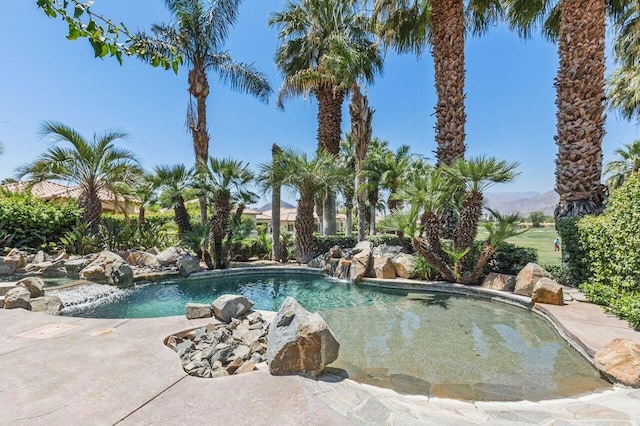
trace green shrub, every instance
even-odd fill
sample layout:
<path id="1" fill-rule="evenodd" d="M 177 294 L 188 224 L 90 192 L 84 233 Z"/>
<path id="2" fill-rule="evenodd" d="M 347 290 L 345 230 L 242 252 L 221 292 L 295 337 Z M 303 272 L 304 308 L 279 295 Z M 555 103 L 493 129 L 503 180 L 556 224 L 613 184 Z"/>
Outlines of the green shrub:
<path id="1" fill-rule="evenodd" d="M 527 263 L 532 262 L 537 263 L 538 259 L 538 255 L 536 249 L 517 246 L 511 243 L 503 242 L 497 248 L 492 258 L 488 263 L 489 271 L 494 272 L 513 275 L 517 275 L 520 271 Z"/>
<path id="2" fill-rule="evenodd" d="M 571 267 L 575 269 L 584 268 L 584 278 L 580 287 L 591 300 L 608 307 L 610 311 L 627 320 L 636 328 L 640 328 L 640 177 L 636 172 L 620 188 L 613 193 L 603 215 L 597 217 L 587 216 L 577 221 L 577 240 L 575 252 L 581 257 L 569 257 Z"/>
<path id="3" fill-rule="evenodd" d="M 413 248 L 411 244 L 411 238 L 405 237 L 403 242 L 401 242 L 399 237 L 395 234 L 376 234 L 378 235 L 368 236 L 367 235 L 366 240 L 372 242 L 374 246 L 378 246 L 384 244 L 392 246 L 401 246 L 405 247 L 409 249 L 409 251 L 413 252 Z"/>
<path id="4" fill-rule="evenodd" d="M 16 193 L 0 191 L 0 245 L 8 247 L 28 247 L 37 248 L 59 240 L 61 236 L 72 229 L 82 216 L 82 212 L 74 200 L 65 201 L 59 200 L 53 200 L 48 202 L 33 196 L 29 193 Z"/>
<path id="5" fill-rule="evenodd" d="M 589 275 L 589 265 L 587 251 L 578 228 L 579 218 L 572 217 L 561 219 L 557 224 L 557 230 L 562 241 L 563 269 L 563 274 L 567 283 L 575 286 L 582 282 L 586 281 Z"/>
<path id="6" fill-rule="evenodd" d="M 167 247 L 178 244 L 177 234 L 173 230 L 173 212 L 169 213 L 153 213 L 145 216 L 145 224 L 139 224 L 136 216 L 132 215 L 126 218 L 122 215 L 107 214 L 103 214 L 99 230 L 99 235 L 103 246 L 107 249 L 113 251 L 120 250 L 139 249 L 143 250 L 155 247 L 161 250 Z"/>

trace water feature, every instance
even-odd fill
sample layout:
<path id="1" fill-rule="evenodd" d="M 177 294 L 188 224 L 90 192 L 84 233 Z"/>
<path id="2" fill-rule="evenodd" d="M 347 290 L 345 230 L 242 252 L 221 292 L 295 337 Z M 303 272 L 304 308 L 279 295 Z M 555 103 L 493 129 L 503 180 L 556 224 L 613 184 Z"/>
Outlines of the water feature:
<path id="1" fill-rule="evenodd" d="M 601 379 L 595 369 L 561 338 L 546 320 L 521 308 L 465 296 L 434 294 L 421 300 L 409 300 L 403 291 L 384 291 L 314 276 L 288 275 L 256 275 L 188 280 L 142 285 L 123 290 L 101 285 L 85 286 L 59 294 L 65 304 L 64 315 L 107 318 L 132 318 L 183 315 L 186 302 L 209 303 L 220 295 L 230 293 L 243 294 L 253 301 L 256 309 L 277 310 L 286 296 L 293 296 L 308 310 L 321 312 L 341 344 L 339 359 L 331 367 L 346 372 L 351 379 L 397 390 L 406 393 L 471 400 L 537 400 L 571 396 L 603 389 L 610 385 Z"/>

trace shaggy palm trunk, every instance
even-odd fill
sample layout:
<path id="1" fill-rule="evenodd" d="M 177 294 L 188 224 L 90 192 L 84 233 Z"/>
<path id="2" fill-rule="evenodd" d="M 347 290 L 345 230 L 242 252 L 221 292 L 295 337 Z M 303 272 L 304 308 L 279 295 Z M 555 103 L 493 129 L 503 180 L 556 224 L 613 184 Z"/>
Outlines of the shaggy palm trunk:
<path id="1" fill-rule="evenodd" d="M 378 189 L 371 191 L 368 195 L 368 199 L 370 206 L 370 224 L 369 235 L 376 235 L 376 208 L 378 201 Z"/>
<path id="2" fill-rule="evenodd" d="M 140 225 L 144 225 L 146 220 L 145 217 L 146 210 L 144 206 L 141 205 L 139 208 L 138 219 L 138 224 Z"/>
<path id="3" fill-rule="evenodd" d="M 314 254 L 313 252 L 312 239 L 315 223 L 313 214 L 314 210 L 314 199 L 312 194 L 301 194 L 301 197 L 298 203 L 296 221 L 295 219 L 296 239 L 297 248 L 296 251 L 296 259 L 298 263 L 306 263 L 312 259 Z"/>
<path id="4" fill-rule="evenodd" d="M 351 236 L 352 234 L 352 227 L 353 217 L 352 219 L 353 203 L 352 201 L 348 196 L 345 202 L 346 214 L 346 225 L 345 223 L 346 228 L 345 230 L 346 236 Z"/>
<path id="5" fill-rule="evenodd" d="M 274 177 L 274 184 L 272 190 L 272 198 L 271 202 L 272 206 L 272 259 L 275 261 L 281 261 L 280 235 L 280 222 L 281 200 L 281 187 L 278 183 L 278 177 Z M 283 151 L 277 144 L 272 144 L 272 163 L 275 164 L 277 156 Z"/>
<path id="6" fill-rule="evenodd" d="M 435 212 L 425 212 L 421 218 L 421 232 L 424 231 L 425 237 L 421 237 L 413 238 L 412 244 L 417 253 L 422 257 L 446 280 L 451 281 L 456 281 L 453 273 L 448 264 L 448 257 L 442 249 L 440 241 L 440 233 L 441 229 L 440 222 L 440 218 Z"/>
<path id="7" fill-rule="evenodd" d="M 438 163 L 444 163 L 450 165 L 459 158 L 464 157 L 465 149 L 465 130 L 466 116 L 464 102 L 465 96 L 464 92 L 465 78 L 464 37 L 465 33 L 464 20 L 464 7 L 463 0 L 433 0 L 432 4 L 431 23 L 431 33 L 433 38 L 432 53 L 434 64 L 434 71 L 435 85 L 437 96 L 435 134 L 435 138 L 437 145 L 436 155 Z"/>
<path id="8" fill-rule="evenodd" d="M 462 284 L 475 284 L 479 280 L 482 275 L 485 266 L 491 258 L 495 252 L 495 248 L 489 244 L 485 243 L 480 253 L 480 255 L 472 271 L 462 279 Z"/>
<path id="9" fill-rule="evenodd" d="M 464 267 L 470 265 L 470 261 L 471 253 L 477 232 L 479 220 L 482 212 L 483 196 L 480 192 L 473 191 L 466 194 L 465 198 L 456 227 L 453 240 L 453 248 L 458 252 L 469 248 L 469 252 L 458 261 L 455 266 L 455 271 L 457 276 L 462 276 L 462 271 Z"/>
<path id="10" fill-rule="evenodd" d="M 318 101 L 318 150 L 324 150 L 337 158 L 339 151 L 339 146 L 341 135 L 342 105 L 345 93 L 341 90 L 335 90 L 329 85 L 324 85 L 314 90 Z M 326 196 L 323 205 L 323 235 L 336 235 L 336 194 L 330 191 Z"/>
<path id="11" fill-rule="evenodd" d="M 93 231 L 97 230 L 98 224 L 99 224 L 102 211 L 102 203 L 96 191 L 86 191 L 81 195 L 79 204 L 83 211 L 83 222 L 87 225 L 89 230 Z"/>
<path id="12" fill-rule="evenodd" d="M 231 204 L 227 194 L 221 194 L 216 197 L 214 204 L 214 210 L 209 223 L 210 231 L 210 243 L 212 247 L 214 269 L 222 269 L 228 267 L 228 260 L 225 256 L 223 242 L 227 229 L 229 218 L 231 211 Z"/>
<path id="13" fill-rule="evenodd" d="M 602 160 L 601 144 L 605 133 L 604 129 L 605 39 L 606 8 L 604 0 L 562 0 L 559 45 L 560 62 L 555 85 L 557 93 L 557 133 L 555 140 L 559 148 L 556 163 L 556 191 L 559 195 L 559 202 L 555 210 L 555 221 L 565 217 L 601 213 L 606 196 L 605 187 L 601 184 Z"/>
<path id="14" fill-rule="evenodd" d="M 178 228 L 179 239 L 183 239 L 185 234 L 192 231 L 189 214 L 185 206 L 183 198 L 181 198 L 178 203 L 174 204 L 174 221 Z"/>
<path id="15" fill-rule="evenodd" d="M 351 122 L 351 134 L 355 144 L 355 170 L 357 183 L 356 187 L 358 214 L 358 242 L 365 240 L 367 207 L 366 206 L 367 193 L 366 188 L 366 180 L 363 173 L 365 159 L 372 133 L 372 119 L 374 110 L 369 107 L 367 97 L 362 94 L 357 84 L 352 87 L 352 95 L 349 107 Z"/>
<path id="16" fill-rule="evenodd" d="M 188 74 L 189 92 L 196 100 L 197 106 L 195 119 L 190 111 L 187 119 L 189 127 L 192 133 L 196 161 L 195 162 L 196 166 L 207 161 L 208 157 L 209 139 L 206 114 L 206 102 L 209 92 L 209 86 L 205 71 L 203 66 L 195 66 Z M 205 196 L 199 196 L 200 214 L 200 220 L 201 224 L 207 223 L 207 201 Z"/>

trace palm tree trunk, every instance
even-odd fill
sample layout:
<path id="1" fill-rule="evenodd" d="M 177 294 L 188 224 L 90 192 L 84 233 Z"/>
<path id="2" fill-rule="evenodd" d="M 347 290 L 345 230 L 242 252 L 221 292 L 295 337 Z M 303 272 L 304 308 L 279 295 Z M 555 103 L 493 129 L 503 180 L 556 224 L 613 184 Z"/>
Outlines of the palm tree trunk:
<path id="1" fill-rule="evenodd" d="M 557 127 L 556 143 L 559 147 L 556 163 L 556 190 L 560 198 L 555 211 L 556 221 L 564 217 L 601 213 L 606 196 L 605 187 L 601 184 L 602 162 L 602 141 L 605 133 L 604 128 L 605 117 L 604 110 L 605 93 L 604 89 L 606 8 L 604 0 L 562 0 L 559 45 L 560 62 L 556 81 Z"/>
<path id="2" fill-rule="evenodd" d="M 274 176 L 274 185 L 272 189 L 272 198 L 271 202 L 272 208 L 272 259 L 279 262 L 281 259 L 280 237 L 281 195 L 281 187 L 278 183 L 279 179 Z M 277 156 L 282 153 L 282 150 L 275 142 L 272 146 L 272 163 L 275 164 Z"/>
<path id="3" fill-rule="evenodd" d="M 145 207 L 141 205 L 139 208 L 138 219 L 138 223 L 139 225 L 143 225 L 145 222 L 145 211 L 146 211 Z"/>
<path id="4" fill-rule="evenodd" d="M 102 210 L 102 203 L 100 199 L 95 191 L 88 191 L 83 193 L 80 199 L 79 203 L 83 210 L 83 221 L 88 225 L 88 229 L 95 231 L 100 221 Z"/>
<path id="5" fill-rule="evenodd" d="M 358 215 L 358 242 L 365 240 L 366 222 L 366 180 L 362 173 L 368 147 L 372 133 L 372 119 L 374 110 L 369 107 L 367 96 L 362 95 L 359 85 L 354 84 L 351 91 L 352 95 L 349 107 L 351 122 L 351 134 L 355 144 L 355 154 L 356 160 L 355 164 L 357 184 L 356 184 Z"/>
<path id="6" fill-rule="evenodd" d="M 196 161 L 195 162 L 196 166 L 207 161 L 208 157 L 209 137 L 207 125 L 206 108 L 206 99 L 209 93 L 209 87 L 205 69 L 201 66 L 195 66 L 188 74 L 189 92 L 196 100 L 197 104 L 195 119 L 190 111 L 188 114 L 187 121 L 192 134 Z M 199 199 L 200 209 L 200 220 L 201 224 L 207 223 L 207 211 L 208 209 L 206 197 L 200 195 Z"/>
<path id="7" fill-rule="evenodd" d="M 334 88 L 328 85 L 324 85 L 317 88 L 315 92 L 318 102 L 318 151 L 323 150 L 331 154 L 337 158 L 339 151 L 339 147 L 341 136 L 342 106 L 345 93 L 341 90 L 334 90 Z M 323 235 L 336 235 L 336 208 L 335 193 L 329 192 L 323 204 Z"/>
<path id="8" fill-rule="evenodd" d="M 483 196 L 480 192 L 474 191 L 468 193 L 463 204 L 454 234 L 453 243 L 454 250 L 462 250 L 469 249 L 469 251 L 456 265 L 456 272 L 459 277 L 464 267 L 469 264 L 472 249 L 477 233 L 478 225 L 482 210 Z"/>
<path id="9" fill-rule="evenodd" d="M 345 223 L 346 228 L 345 230 L 346 236 L 351 236 L 352 234 L 352 227 L 353 217 L 352 213 L 353 209 L 353 203 L 351 199 L 347 199 L 345 202 L 346 214 L 346 225 Z"/>
<path id="10" fill-rule="evenodd" d="M 482 249 L 479 257 L 473 269 L 469 275 L 463 278 L 463 284 L 475 284 L 480 278 L 483 272 L 484 267 L 491 258 L 495 252 L 495 248 L 487 243 L 485 243 Z"/>
<path id="11" fill-rule="evenodd" d="M 432 50 L 435 72 L 435 85 L 437 96 L 435 134 L 437 146 L 436 157 L 439 163 L 452 164 L 455 160 L 464 156 L 465 150 L 465 130 L 466 116 L 464 102 L 465 69 L 464 44 L 465 29 L 463 0 L 433 0 L 432 5 L 431 20 L 431 32 L 433 39 Z"/>
<path id="12" fill-rule="evenodd" d="M 186 233 L 192 231 L 189 214 L 186 208 L 183 200 L 174 205 L 174 221 L 177 225 L 178 229 L 179 238 L 183 238 Z"/>
<path id="13" fill-rule="evenodd" d="M 228 260 L 225 255 L 224 251 L 223 242 L 228 225 L 229 217 L 231 210 L 231 204 L 229 198 L 224 194 L 219 194 L 215 200 L 214 207 L 214 211 L 210 220 L 210 243 L 212 247 L 214 266 L 217 269 L 222 269 L 228 267 Z"/>
<path id="14" fill-rule="evenodd" d="M 295 222 L 296 236 L 296 243 L 297 247 L 296 252 L 296 260 L 300 263 L 306 263 L 313 258 L 312 236 L 315 224 L 313 215 L 314 207 L 314 201 L 313 194 L 300 194 L 300 200 L 298 201 L 297 214 Z"/>

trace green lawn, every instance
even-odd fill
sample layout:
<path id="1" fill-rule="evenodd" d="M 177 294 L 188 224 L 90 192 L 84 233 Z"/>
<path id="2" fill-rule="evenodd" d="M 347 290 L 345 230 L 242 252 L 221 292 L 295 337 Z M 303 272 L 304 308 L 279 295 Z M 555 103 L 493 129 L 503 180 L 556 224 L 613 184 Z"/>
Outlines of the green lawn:
<path id="1" fill-rule="evenodd" d="M 534 248 L 538 251 L 539 265 L 560 265 L 561 256 L 560 255 L 561 252 L 554 252 L 554 246 L 553 242 L 558 235 L 554 227 L 545 227 L 543 228 L 530 228 L 527 232 L 509 239 L 507 241 L 518 246 Z M 485 228 L 480 228 L 477 239 L 485 239 L 487 235 Z"/>

